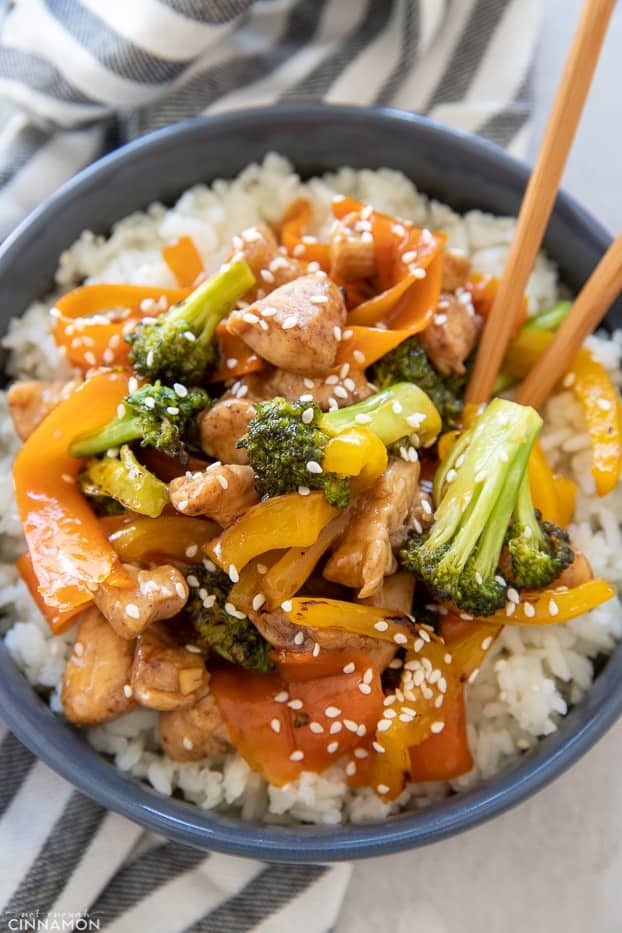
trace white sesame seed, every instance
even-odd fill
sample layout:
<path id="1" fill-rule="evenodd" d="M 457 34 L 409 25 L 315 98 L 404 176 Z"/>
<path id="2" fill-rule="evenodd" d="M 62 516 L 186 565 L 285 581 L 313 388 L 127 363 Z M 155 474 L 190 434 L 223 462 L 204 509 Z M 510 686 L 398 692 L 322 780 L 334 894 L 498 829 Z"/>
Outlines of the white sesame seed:
<path id="1" fill-rule="evenodd" d="M 261 315 L 265 318 L 269 318 L 274 316 L 278 313 L 278 309 L 271 306 L 267 306 L 260 309 Z"/>
<path id="2" fill-rule="evenodd" d="M 516 609 L 516 603 L 508 601 L 505 606 L 505 611 L 507 616 L 510 617 L 513 615 Z"/>
<path id="3" fill-rule="evenodd" d="M 342 399 L 348 399 L 348 394 L 347 389 L 343 386 L 337 384 L 334 389 L 334 394 L 338 397 Z"/>
<path id="4" fill-rule="evenodd" d="M 551 616 L 556 616 L 559 612 L 559 608 L 557 604 L 554 599 L 551 599 L 548 604 L 548 611 Z"/>
<path id="5" fill-rule="evenodd" d="M 391 727 L 391 723 L 390 719 L 383 718 L 378 722 L 377 727 L 377 732 L 385 732 Z"/>
<path id="6" fill-rule="evenodd" d="M 393 641 L 397 644 L 406 644 L 408 640 L 406 635 L 401 632 L 397 632 L 393 637 Z"/>
<path id="7" fill-rule="evenodd" d="M 424 646 L 424 642 L 422 638 L 417 638 L 414 642 L 413 647 L 415 652 L 418 653 L 422 650 Z"/>
<path id="8" fill-rule="evenodd" d="M 343 727 L 342 723 L 339 721 L 334 721 L 331 725 L 328 732 L 332 735 L 337 734 L 341 732 Z"/>
<path id="9" fill-rule="evenodd" d="M 84 645 L 80 642 L 75 642 L 73 646 L 73 651 L 78 657 L 82 657 L 84 653 Z"/>
<path id="10" fill-rule="evenodd" d="M 352 673 L 356 670 L 355 665 L 353 662 L 348 662 L 342 669 L 343 673 L 348 674 Z"/>
<path id="11" fill-rule="evenodd" d="M 179 383 L 174 383 L 173 388 L 178 397 L 183 398 L 187 396 L 188 392 L 187 388 L 183 385 Z"/>
<path id="12" fill-rule="evenodd" d="M 319 305 L 328 303 L 329 299 L 327 295 L 320 294 L 317 294 L 310 296 L 309 301 L 313 304 Z"/>
<path id="13" fill-rule="evenodd" d="M 568 372 L 564 378 L 562 384 L 564 387 L 569 388 L 575 383 L 576 379 L 576 374 L 573 372 Z"/>
<path id="14" fill-rule="evenodd" d="M 511 602 L 517 604 L 520 602 L 520 597 L 516 589 L 510 586 L 507 591 L 507 599 Z"/>
<path id="15" fill-rule="evenodd" d="M 350 364 L 346 362 L 341 367 L 339 373 L 339 378 L 343 380 L 347 377 L 350 370 Z"/>
<path id="16" fill-rule="evenodd" d="M 488 636 L 482 641 L 481 646 L 482 650 L 486 651 L 489 649 L 493 642 L 493 638 L 490 636 Z"/>
<path id="17" fill-rule="evenodd" d="M 316 641 L 313 647 L 312 654 L 313 657 L 318 657 L 321 649 L 320 648 L 320 644 Z"/>
<path id="18" fill-rule="evenodd" d="M 299 486 L 297 491 L 299 495 L 303 496 L 307 496 L 309 495 L 311 491 L 309 487 L 303 486 Z"/>
<path id="19" fill-rule="evenodd" d="M 289 759 L 290 761 L 295 762 L 302 761 L 304 758 L 304 752 L 301 750 L 295 750 L 290 754 Z"/>
<path id="20" fill-rule="evenodd" d="M 301 417 L 304 424 L 309 424 L 313 421 L 314 417 L 314 411 L 311 407 L 303 411 Z"/>
<path id="21" fill-rule="evenodd" d="M 259 611 L 266 601 L 266 596 L 262 593 L 257 593 L 253 598 L 252 603 L 252 607 L 254 611 Z"/>
<path id="22" fill-rule="evenodd" d="M 361 693 L 365 695 L 367 695 L 371 694 L 372 690 L 368 683 L 359 683 L 358 688 Z"/>
<path id="23" fill-rule="evenodd" d="M 334 753 L 338 750 L 339 746 L 339 742 L 337 741 L 333 741 L 327 745 L 327 751 L 330 755 Z"/>
<path id="24" fill-rule="evenodd" d="M 283 322 L 281 326 L 283 330 L 293 329 L 298 323 L 298 318 L 294 315 L 289 315 Z"/>
<path id="25" fill-rule="evenodd" d="M 333 385 L 337 384 L 338 380 L 338 376 L 335 374 L 330 374 L 325 378 L 324 383 L 327 385 Z"/>
<path id="26" fill-rule="evenodd" d="M 529 618 L 534 618 L 536 611 L 533 605 L 530 602 L 526 601 L 523 604 L 524 614 Z"/>
<path id="27" fill-rule="evenodd" d="M 251 312 L 246 312 L 242 315 L 242 319 L 248 324 L 253 325 L 259 322 L 259 317 L 255 314 Z"/>
<path id="28" fill-rule="evenodd" d="M 271 728 L 274 733 L 279 734 L 281 730 L 281 724 L 279 719 L 275 718 L 273 718 L 270 723 Z"/>
<path id="29" fill-rule="evenodd" d="M 233 583 L 237 583 L 239 580 L 239 574 L 237 569 L 233 563 L 229 564 L 228 574 L 230 579 Z"/>
<path id="30" fill-rule="evenodd" d="M 289 695 L 287 691 L 281 691 L 274 697 L 274 701 L 278 703 L 284 703 L 288 701 Z"/>
<path id="31" fill-rule="evenodd" d="M 416 259 L 416 250 L 410 250 L 402 254 L 401 259 L 403 263 L 407 265 L 412 262 Z"/>
<path id="32" fill-rule="evenodd" d="M 390 792 L 390 787 L 385 784 L 381 784 L 376 785 L 376 789 L 379 794 L 384 795 Z"/>
<path id="33" fill-rule="evenodd" d="M 456 470 L 452 468 L 447 472 L 446 477 L 446 481 L 447 483 L 451 483 L 456 479 L 457 475 L 457 474 Z"/>
<path id="34" fill-rule="evenodd" d="M 133 695 L 133 690 L 132 686 L 128 683 L 126 683 L 123 687 L 123 692 L 126 698 L 130 699 Z"/>
<path id="35" fill-rule="evenodd" d="M 343 724 L 347 730 L 353 733 L 356 733 L 358 727 L 357 723 L 350 719 L 344 719 Z"/>
<path id="36" fill-rule="evenodd" d="M 416 267 L 418 268 L 411 269 L 410 271 L 414 278 L 422 280 L 422 279 L 426 278 L 427 274 L 426 270 L 422 268 Z"/>
<path id="37" fill-rule="evenodd" d="M 384 632 L 388 630 L 389 626 L 388 622 L 382 619 L 377 621 L 374 625 L 375 630 L 380 632 Z"/>
<path id="38" fill-rule="evenodd" d="M 312 460 L 307 462 L 306 467 L 307 471 L 313 474 L 322 474 L 323 470 L 320 464 Z"/>
<path id="39" fill-rule="evenodd" d="M 185 556 L 189 558 L 193 558 L 197 554 L 198 550 L 198 545 L 194 544 L 188 546 L 185 550 Z"/>
<path id="40" fill-rule="evenodd" d="M 288 707 L 294 710 L 299 710 L 303 708 L 303 704 L 302 700 L 298 698 L 294 698 L 287 703 Z"/>
<path id="41" fill-rule="evenodd" d="M 334 706 L 329 706 L 324 709 L 325 715 L 329 718 L 334 718 L 338 717 L 341 713 L 341 711 L 338 707 Z"/>
<path id="42" fill-rule="evenodd" d="M 392 719 L 396 717 L 397 715 L 396 711 L 392 708 L 387 708 L 385 711 L 384 715 L 386 719 Z"/>
<path id="43" fill-rule="evenodd" d="M 185 650 L 191 653 L 196 654 L 202 654 L 201 650 L 198 646 L 191 644 L 186 644 L 185 646 Z"/>
<path id="44" fill-rule="evenodd" d="M 227 479 L 224 475 L 220 474 L 217 475 L 217 480 L 223 490 L 227 490 L 229 488 L 229 484 Z"/>
<path id="45" fill-rule="evenodd" d="M 359 349 L 355 349 L 352 354 L 355 361 L 361 364 L 365 363 L 366 359 L 365 354 Z"/>
<path id="46" fill-rule="evenodd" d="M 259 563 L 258 565 L 257 563 L 257 571 L 260 575 L 264 575 L 268 572 L 268 567 L 264 564 L 263 563 Z"/>
<path id="47" fill-rule="evenodd" d="M 132 603 L 128 603 L 125 608 L 126 615 L 133 619 L 138 620 L 140 617 L 140 613 L 139 609 L 136 605 Z"/>
<path id="48" fill-rule="evenodd" d="M 238 359 L 236 358 L 231 357 L 226 360 L 226 367 L 230 369 L 233 369 L 238 363 Z"/>
<path id="49" fill-rule="evenodd" d="M 473 683 L 476 679 L 479 673 L 479 668 L 475 668 L 471 673 L 468 678 L 468 682 L 469 684 Z"/>
<path id="50" fill-rule="evenodd" d="M 432 515 L 432 508 L 428 500 L 424 498 L 421 501 L 421 507 L 423 511 L 424 512 L 428 515 Z"/>
<path id="51" fill-rule="evenodd" d="M 392 405 L 392 409 L 393 413 L 398 415 L 402 413 L 403 411 L 403 407 L 401 403 L 397 399 L 393 401 Z"/>
<path id="52" fill-rule="evenodd" d="M 176 592 L 180 599 L 184 599 L 186 596 L 186 590 L 184 586 L 180 581 L 175 582 L 175 588 Z"/>
<path id="53" fill-rule="evenodd" d="M 345 768 L 345 774 L 348 776 L 353 776 L 356 772 L 357 768 L 356 767 L 356 763 L 353 761 L 349 761 Z"/>
<path id="54" fill-rule="evenodd" d="M 435 734 L 442 732 L 445 727 L 445 722 L 441 721 L 436 721 L 431 724 L 430 731 Z"/>
<path id="55" fill-rule="evenodd" d="M 372 746 L 377 753 L 382 754 L 385 752 L 385 747 L 376 741 L 372 741 Z"/>
<path id="56" fill-rule="evenodd" d="M 370 415 L 363 413 L 359 413 L 355 415 L 355 422 L 359 424 L 366 424 L 371 423 L 372 419 Z"/>
<path id="57" fill-rule="evenodd" d="M 305 637 L 303 632 L 299 630 L 295 635 L 293 639 L 294 644 L 298 646 L 302 645 L 304 643 Z"/>
<path id="58" fill-rule="evenodd" d="M 187 578 L 188 585 L 192 587 L 197 587 L 199 586 L 199 582 L 198 578 L 194 575 L 190 574 Z"/>
<path id="59" fill-rule="evenodd" d="M 281 608 L 282 608 L 284 612 L 291 612 L 293 607 L 293 604 L 291 600 L 284 600 L 281 604 Z"/>
<path id="60" fill-rule="evenodd" d="M 474 479 L 475 483 L 483 483 L 487 479 L 488 475 L 487 470 L 481 470 L 476 474 Z"/>
<path id="61" fill-rule="evenodd" d="M 324 732 L 324 728 L 319 722 L 313 721 L 309 723 L 309 728 L 312 733 L 317 734 L 321 734 Z"/>
<path id="62" fill-rule="evenodd" d="M 304 377 L 303 379 L 303 383 L 307 389 L 314 389 L 315 385 L 314 380 L 308 377 Z"/>
<path id="63" fill-rule="evenodd" d="M 260 273 L 260 277 L 261 277 L 263 281 L 269 284 L 273 284 L 275 281 L 275 277 L 273 273 L 268 269 L 262 269 Z"/>
<path id="64" fill-rule="evenodd" d="M 333 328 L 333 334 L 335 338 L 336 341 L 341 341 L 342 339 L 342 332 L 340 327 L 336 325 Z"/>
<path id="65" fill-rule="evenodd" d="M 597 400 L 597 404 L 599 408 L 603 411 L 609 411 L 612 406 L 610 401 L 601 398 Z"/>

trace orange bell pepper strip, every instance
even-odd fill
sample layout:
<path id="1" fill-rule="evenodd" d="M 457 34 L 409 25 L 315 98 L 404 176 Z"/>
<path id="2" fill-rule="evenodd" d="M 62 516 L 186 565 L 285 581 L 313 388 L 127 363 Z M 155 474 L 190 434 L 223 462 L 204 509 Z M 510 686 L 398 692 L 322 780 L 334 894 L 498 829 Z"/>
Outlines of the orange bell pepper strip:
<path id="1" fill-rule="evenodd" d="M 353 750 L 362 744 L 361 735 L 344 727 L 337 736 L 328 731 L 337 718 L 355 722 L 362 735 L 372 732 L 382 710 L 383 696 L 379 672 L 370 662 L 368 656 L 357 659 L 355 671 L 347 674 L 342 671 L 328 676 L 285 682 L 278 672 L 260 674 L 231 667 L 216 668 L 212 673 L 210 685 L 234 745 L 253 770 L 263 775 L 270 783 L 280 786 L 295 780 L 303 771 L 322 772 L 347 752 Z M 363 673 L 368 670 L 372 672 L 367 694 L 359 690 Z M 290 708 L 287 702 L 276 701 L 283 696 L 299 700 L 303 706 L 296 710 Z"/>
<path id="2" fill-rule="evenodd" d="M 291 650 L 284 649 L 272 652 L 272 657 L 281 676 L 286 683 L 313 680 L 342 673 L 344 668 L 353 662 L 364 672 L 369 664 L 369 656 L 362 652 L 355 652 L 351 648 L 339 649 L 328 649 L 322 648 L 315 657 L 312 652 Z"/>
<path id="3" fill-rule="evenodd" d="M 105 517 L 99 520 L 105 534 L 122 561 L 153 560 L 160 557 L 191 563 L 200 563 L 203 557 L 202 546 L 212 539 L 218 530 L 218 526 L 209 520 L 173 515 L 162 515 L 156 519 L 131 514 Z"/>
<path id="4" fill-rule="evenodd" d="M 204 547 L 205 554 L 229 574 L 239 571 L 252 559 L 270 550 L 294 547 L 308 547 L 315 542 L 324 526 L 339 514 L 339 510 L 330 505 L 321 490 L 305 496 L 294 493 L 270 498 L 252 507 L 218 537 Z"/>
<path id="5" fill-rule="evenodd" d="M 344 363 L 348 363 L 352 369 L 364 369 L 404 341 L 417 331 L 406 329 L 385 329 L 354 325 L 347 327 L 338 348 L 334 371 L 338 372 Z"/>
<path id="6" fill-rule="evenodd" d="M 239 378 L 244 375 L 261 370 L 264 366 L 264 360 L 256 354 L 241 337 L 231 334 L 227 331 L 225 320 L 217 324 L 216 333 L 219 350 L 219 367 L 210 375 L 209 382 L 215 382 L 226 381 Z"/>
<path id="7" fill-rule="evenodd" d="M 443 714 L 444 729 L 439 733 L 430 735 L 419 744 L 409 748 L 409 771 L 411 780 L 416 782 L 437 781 L 448 781 L 468 772 L 473 768 L 473 758 L 469 746 L 466 726 L 467 722 L 464 689 L 460 687 L 446 702 Z"/>
<path id="8" fill-rule="evenodd" d="M 286 551 L 276 550 L 264 553 L 251 561 L 240 571 L 238 580 L 231 589 L 229 595 L 229 601 L 238 609 L 247 614 L 253 609 L 254 598 L 260 593 L 264 593 L 264 580 L 271 567 L 275 564 Z"/>
<path id="9" fill-rule="evenodd" d="M 538 590 L 521 590 L 520 601 L 509 616 L 506 610 L 500 610 L 490 616 L 477 620 L 486 625 L 550 625 L 569 620 L 593 609 L 612 598 L 616 593 L 616 588 L 603 579 L 593 579 L 572 588 L 562 587 L 555 587 Z"/>
<path id="10" fill-rule="evenodd" d="M 270 568 L 263 578 L 258 579 L 254 593 L 261 592 L 266 598 L 267 608 L 273 609 L 279 606 L 299 591 L 312 573 L 321 557 L 343 531 L 347 523 L 347 517 L 344 512 L 324 526 L 315 542 L 306 548 L 289 548 Z M 232 596 L 232 601 L 236 604 Z"/>
<path id="11" fill-rule="evenodd" d="M 491 311 L 498 289 L 499 281 L 497 277 L 488 275 L 472 274 L 467 283 L 466 287 L 471 294 L 473 305 L 477 314 L 487 319 Z M 524 295 L 522 301 L 513 330 L 516 335 L 520 331 L 527 317 L 528 307 L 528 297 Z"/>
<path id="12" fill-rule="evenodd" d="M 330 269 L 329 245 L 318 242 L 316 238 L 304 234 L 312 214 L 311 204 L 308 200 L 301 198 L 291 203 L 281 222 L 280 238 L 282 244 L 290 255 L 303 261 L 309 262 L 316 261 L 325 272 Z"/>
<path id="13" fill-rule="evenodd" d="M 32 598 L 54 634 L 60 634 L 68 630 L 76 622 L 76 616 L 85 608 L 81 605 L 68 610 L 62 611 L 52 608 L 47 605 L 39 592 L 37 580 L 30 555 L 26 553 L 17 558 L 16 565 L 19 575 L 27 587 Z"/>
<path id="14" fill-rule="evenodd" d="M 187 236 L 182 236 L 176 241 L 163 247 L 162 254 L 165 261 L 180 286 L 184 288 L 190 288 L 194 286 L 198 279 L 205 271 L 203 261 L 193 240 Z"/>
<path id="15" fill-rule="evenodd" d="M 115 416 L 119 404 L 128 391 L 129 374 L 98 372 L 84 382 L 53 410 L 35 430 L 17 454 L 14 465 L 14 477 L 17 503 L 39 590 L 44 601 L 50 608 L 63 612 L 85 605 L 92 600 L 92 588 L 106 579 L 117 585 L 131 585 L 131 579 L 123 570 L 111 545 L 75 481 L 83 462 L 69 455 L 68 448 L 77 431 L 93 431 Z"/>
<path id="16" fill-rule="evenodd" d="M 439 300 L 441 288 L 443 256 L 440 248 L 427 265 L 425 278 L 417 280 L 408 290 L 390 313 L 387 323 L 392 329 L 409 329 L 413 334 L 425 329 L 432 320 Z"/>
<path id="17" fill-rule="evenodd" d="M 399 301 L 411 287 L 415 285 L 418 281 L 413 274 L 408 274 L 393 286 L 360 304 L 348 314 L 347 326 L 358 325 L 371 326 L 387 319 Z"/>
<path id="18" fill-rule="evenodd" d="M 139 320 L 145 316 L 163 313 L 161 308 L 141 310 L 141 303 L 146 300 L 158 303 L 163 297 L 170 307 L 188 295 L 188 289 L 170 289 L 154 287 L 102 283 L 78 287 L 60 298 L 50 312 L 54 320 L 53 337 L 69 362 L 84 369 L 108 365 L 126 365 L 130 348 L 124 337 L 133 330 Z M 118 317 L 110 317 L 103 313 L 115 309 L 125 309 Z"/>
<path id="19" fill-rule="evenodd" d="M 585 348 L 581 348 L 576 354 L 562 383 L 573 392 L 583 409 L 592 446 L 592 473 L 598 495 L 603 496 L 611 492 L 618 482 L 622 468 L 622 409 L 618 391 L 602 364 Z M 554 334 L 533 329 L 524 329 L 510 344 L 503 367 L 515 378 L 524 378 L 553 339 Z"/>

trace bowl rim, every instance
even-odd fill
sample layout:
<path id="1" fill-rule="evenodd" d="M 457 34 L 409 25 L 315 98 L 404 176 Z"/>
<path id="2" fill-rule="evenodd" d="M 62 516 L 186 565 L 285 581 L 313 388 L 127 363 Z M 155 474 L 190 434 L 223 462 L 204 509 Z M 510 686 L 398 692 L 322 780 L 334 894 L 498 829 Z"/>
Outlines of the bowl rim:
<path id="1" fill-rule="evenodd" d="M 0 652 L 0 712 L 13 732 L 34 754 L 95 802 L 175 841 L 200 848 L 275 862 L 308 863 L 370 857 L 422 846 L 473 827 L 514 806 L 556 778 L 590 748 L 622 714 L 622 691 L 598 690 L 599 677 L 569 715 L 568 723 L 577 709 L 583 709 L 581 720 L 570 734 L 558 732 L 540 741 L 533 751 L 510 769 L 482 782 L 475 788 L 418 811 L 409 811 L 380 822 L 331 826 L 278 826 L 250 823 L 171 798 L 124 774 L 87 744 L 65 721 L 55 716 L 17 668 L 2 641 Z M 187 120 L 155 131 L 107 155 L 83 169 L 29 215 L 5 241 L 0 250 L 0 280 L 9 275 L 12 259 L 26 241 L 44 227 L 68 200 L 79 196 L 84 187 L 112 177 L 117 169 L 145 150 L 156 149 L 173 137 L 184 139 L 215 125 L 235 131 L 236 126 L 274 118 L 276 114 L 314 121 L 329 113 L 352 123 L 404 123 L 472 154 L 494 160 L 524 188 L 531 169 L 494 144 L 472 134 L 441 125 L 425 117 L 385 107 L 362 107 L 314 102 L 250 108 Z M 599 250 L 604 251 L 611 241 L 610 233 L 567 193 L 559 192 L 556 207 L 565 220 L 585 229 Z M 609 663 L 618 655 L 615 666 L 622 672 L 622 652 L 616 651 Z"/>

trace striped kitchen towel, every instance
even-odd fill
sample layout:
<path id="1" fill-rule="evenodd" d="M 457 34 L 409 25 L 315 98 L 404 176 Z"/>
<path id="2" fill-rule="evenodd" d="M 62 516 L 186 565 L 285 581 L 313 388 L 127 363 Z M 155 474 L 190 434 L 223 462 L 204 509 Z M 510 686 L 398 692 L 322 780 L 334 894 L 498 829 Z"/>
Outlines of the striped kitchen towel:
<path id="1" fill-rule="evenodd" d="M 529 135 L 528 75 L 537 33 L 539 0 L 196 0 L 0 0 L 0 238 L 66 179 L 103 152 L 148 131 L 197 114 L 289 100 L 314 99 L 365 104 L 388 104 L 428 114 L 459 128 L 480 133 L 520 154 Z M 0 725 L 0 930 L 37 929 L 26 924 L 50 917 L 49 929 L 70 929 L 69 918 L 86 915 L 97 927 L 114 933 L 203 931 L 230 933 L 246 931 L 319 933 L 334 929 L 351 870 L 350 866 L 277 866 L 201 852 L 142 833 L 137 826 L 85 799 L 28 752 Z"/>

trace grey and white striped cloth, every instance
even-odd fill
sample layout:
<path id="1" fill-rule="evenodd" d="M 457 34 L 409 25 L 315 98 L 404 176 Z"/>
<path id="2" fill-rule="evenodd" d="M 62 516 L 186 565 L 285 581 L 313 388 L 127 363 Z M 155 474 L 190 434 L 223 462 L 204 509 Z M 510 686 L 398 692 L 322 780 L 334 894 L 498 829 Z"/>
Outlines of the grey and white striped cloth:
<path id="1" fill-rule="evenodd" d="M 152 129 L 196 114 L 304 98 L 365 104 L 381 103 L 423 112 L 462 129 L 481 133 L 520 155 L 529 135 L 529 71 L 537 35 L 540 0 L 63 0 L 0 0 L 0 238 L 66 179 L 103 152 Z M 0 929 L 20 929 L 15 918 L 54 915 L 58 923 L 85 912 L 109 933 L 208 931 L 212 933 L 280 933 L 293 929 L 313 933 L 334 929 L 351 870 L 351 866 L 275 866 L 202 852 L 144 834 L 137 826 L 85 799 L 26 751 L 15 738 L 0 726 Z"/>

